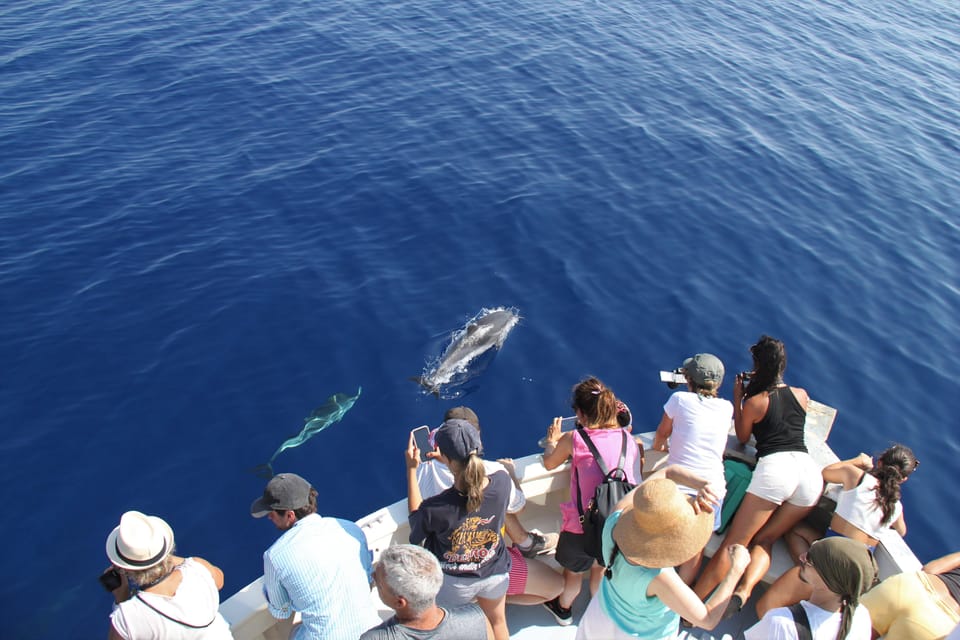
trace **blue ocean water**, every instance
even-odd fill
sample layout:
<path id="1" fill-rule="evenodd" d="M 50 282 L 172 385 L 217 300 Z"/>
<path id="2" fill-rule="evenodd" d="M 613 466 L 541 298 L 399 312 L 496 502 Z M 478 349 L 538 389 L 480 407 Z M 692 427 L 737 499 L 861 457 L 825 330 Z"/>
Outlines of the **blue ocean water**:
<path id="1" fill-rule="evenodd" d="M 225 597 L 261 573 L 261 553 L 277 534 L 247 513 L 264 482 L 252 473 L 330 394 L 364 392 L 341 422 L 279 457 L 274 467 L 303 474 L 319 488 L 321 512 L 354 519 L 402 496 L 402 453 L 410 427 L 437 423 L 447 407 L 463 402 L 478 410 L 489 455 L 532 453 L 551 416 L 565 414 L 570 386 L 587 373 L 598 375 L 632 406 L 638 425 L 655 426 L 668 393 L 656 375 L 698 350 L 717 353 L 732 373 L 750 366 L 747 348 L 763 332 L 783 338 L 791 355 L 786 379 L 840 411 L 830 442 L 841 457 L 881 450 L 895 440 L 913 446 L 923 464 L 903 489 L 910 544 L 924 561 L 957 548 L 952 473 L 960 448 L 955 407 L 960 305 L 960 8 L 942 0 L 739 3 L 705 0 L 684 3 L 295 1 L 212 3 L 183 0 L 36 1 L 0 7 L 0 327 L 3 535 L 0 596 L 3 638 L 91 637 L 106 634 L 111 600 L 95 580 L 107 563 L 102 544 L 124 510 L 163 515 L 175 529 L 180 553 L 203 556 L 226 571 Z M 410 382 L 468 318 L 494 306 L 515 306 L 524 318 L 467 396 L 437 401 Z"/>

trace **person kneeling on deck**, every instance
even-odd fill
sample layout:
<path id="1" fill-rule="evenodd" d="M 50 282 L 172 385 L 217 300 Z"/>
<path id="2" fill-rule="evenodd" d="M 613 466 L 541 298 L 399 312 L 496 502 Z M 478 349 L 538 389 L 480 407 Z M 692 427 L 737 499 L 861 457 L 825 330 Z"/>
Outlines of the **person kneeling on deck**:
<path id="1" fill-rule="evenodd" d="M 369 554 L 363 534 L 356 525 L 334 518 L 322 517 L 317 514 L 317 493 L 303 477 L 290 473 L 281 473 L 269 480 L 262 496 L 251 504 L 251 515 L 256 518 L 267 517 L 283 534 L 264 554 L 263 588 L 270 613 L 278 619 L 287 619 L 297 610 L 301 615 L 301 624 L 294 627 L 290 637 L 297 640 L 353 640 L 379 621 L 370 596 L 369 574 L 365 564 Z"/>
<path id="2" fill-rule="evenodd" d="M 696 497 L 688 497 L 681 493 L 673 479 L 651 478 L 629 493 L 616 505 L 616 509 L 606 520 L 602 536 L 604 557 L 611 558 L 597 594 L 591 601 L 581 619 L 576 636 L 577 640 L 626 640 L 639 637 L 648 640 L 665 640 L 677 637 L 681 616 L 694 625 L 706 629 L 713 629 L 721 619 L 736 585 L 751 557 L 743 545 L 730 545 L 729 571 L 707 602 L 702 602 L 688 585 L 683 582 L 673 567 L 681 565 L 704 547 L 713 529 L 714 515 L 704 508 L 713 494 L 701 488 Z"/>
<path id="3" fill-rule="evenodd" d="M 396 612 L 393 617 L 363 634 L 359 640 L 494 640 L 493 630 L 487 618 L 478 605 L 472 603 L 453 608 L 442 608 L 436 605 L 436 596 L 443 582 L 443 574 L 438 561 L 432 553 L 416 545 L 400 544 L 391 546 L 382 552 L 374 573 L 374 578 L 381 601 Z"/>
<path id="4" fill-rule="evenodd" d="M 668 451 L 667 464 L 681 466 L 708 480 L 717 491 L 721 504 L 715 510 L 714 530 L 720 529 L 722 502 L 726 492 L 723 457 L 727 442 L 727 436 L 733 415 L 733 404 L 717 395 L 724 376 L 724 366 L 720 359 L 710 353 L 698 353 L 684 361 L 681 369 L 687 381 L 687 389 L 674 392 L 663 407 L 663 413 L 653 441 L 653 451 Z M 702 560 L 702 550 L 676 570 L 687 585 L 693 585 Z M 689 495 L 695 495 L 697 490 L 681 486 L 681 491 Z"/>
<path id="5" fill-rule="evenodd" d="M 871 622 L 868 610 L 859 604 L 860 597 L 873 583 L 876 572 L 876 566 L 868 549 L 863 543 L 845 538 L 833 537 L 816 541 L 801 559 L 800 578 L 811 587 L 810 598 L 790 607 L 769 610 L 756 625 L 745 631 L 745 640 L 799 640 L 801 627 L 806 626 L 810 632 L 806 637 L 816 640 L 871 640 Z"/>

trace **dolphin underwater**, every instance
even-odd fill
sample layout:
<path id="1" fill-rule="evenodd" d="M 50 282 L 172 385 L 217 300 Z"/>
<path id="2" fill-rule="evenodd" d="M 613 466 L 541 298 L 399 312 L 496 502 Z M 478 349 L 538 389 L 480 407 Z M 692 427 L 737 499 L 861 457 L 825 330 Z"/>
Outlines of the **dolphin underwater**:
<path id="1" fill-rule="evenodd" d="M 520 317 L 515 309 L 501 307 L 492 309 L 485 309 L 467 323 L 464 328 L 454 333 L 450 342 L 444 350 L 438 362 L 422 374 L 411 379 L 419 384 L 428 392 L 439 398 L 442 388 L 465 382 L 471 375 L 471 365 L 476 363 L 485 355 L 500 349 L 512 329 L 519 322 Z M 489 359 L 483 365 L 489 364 Z"/>
<path id="2" fill-rule="evenodd" d="M 304 419 L 304 425 L 300 433 L 285 440 L 271 457 L 267 463 L 258 466 L 254 471 L 261 477 L 270 478 L 274 475 L 272 465 L 277 456 L 286 449 L 297 447 L 331 425 L 341 420 L 346 413 L 351 409 L 360 395 L 362 388 L 358 388 L 357 394 L 352 396 L 342 393 L 337 393 L 329 397 L 323 405 L 314 409 L 308 417 Z"/>

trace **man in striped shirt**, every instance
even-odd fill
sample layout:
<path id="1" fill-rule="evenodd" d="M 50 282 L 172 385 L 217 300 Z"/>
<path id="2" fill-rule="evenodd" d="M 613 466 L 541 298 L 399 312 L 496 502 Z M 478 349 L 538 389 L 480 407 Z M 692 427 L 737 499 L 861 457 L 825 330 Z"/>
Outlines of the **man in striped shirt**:
<path id="1" fill-rule="evenodd" d="M 319 516 L 316 512 L 316 492 L 305 479 L 295 474 L 283 473 L 271 479 L 262 496 L 253 502 L 250 513 L 256 518 L 267 517 L 283 534 L 264 554 L 264 573 L 263 588 L 270 612 L 277 619 L 287 619 L 297 610 L 301 615 L 301 624 L 293 628 L 291 640 L 355 640 L 366 630 L 380 622 L 371 600 L 369 576 L 369 553 L 362 532 L 349 530 L 338 519 Z M 367 558 L 366 567 L 361 558 Z"/>

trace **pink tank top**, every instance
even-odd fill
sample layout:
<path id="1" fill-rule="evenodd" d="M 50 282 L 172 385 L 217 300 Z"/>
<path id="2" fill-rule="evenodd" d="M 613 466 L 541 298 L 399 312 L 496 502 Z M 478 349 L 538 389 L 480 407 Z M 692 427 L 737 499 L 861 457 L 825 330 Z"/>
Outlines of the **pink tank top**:
<path id="1" fill-rule="evenodd" d="M 577 488 L 576 483 L 579 477 L 582 506 L 584 510 L 592 498 L 595 490 L 603 478 L 601 471 L 589 449 L 578 432 L 574 431 L 572 435 L 572 464 L 570 484 L 570 501 L 561 504 L 562 521 L 562 531 L 573 533 L 584 533 L 579 520 L 580 515 L 575 502 L 577 498 Z M 627 435 L 626 455 L 624 467 L 628 480 L 632 483 L 637 484 L 636 470 L 639 450 L 632 436 L 624 429 L 588 429 L 588 435 L 602 457 L 609 471 L 617 466 L 623 441 L 621 433 Z"/>

